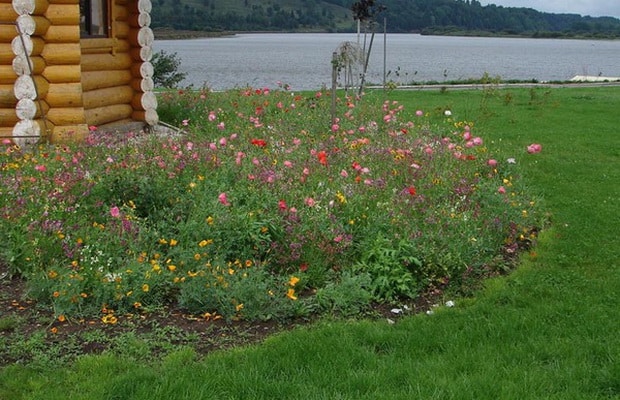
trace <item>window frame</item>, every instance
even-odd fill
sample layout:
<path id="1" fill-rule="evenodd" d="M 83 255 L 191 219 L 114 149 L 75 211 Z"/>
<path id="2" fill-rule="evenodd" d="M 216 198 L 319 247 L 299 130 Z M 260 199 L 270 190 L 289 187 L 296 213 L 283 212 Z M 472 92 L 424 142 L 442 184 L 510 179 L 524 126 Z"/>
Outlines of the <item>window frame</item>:
<path id="1" fill-rule="evenodd" d="M 112 30 L 111 28 L 110 15 L 111 15 L 110 8 L 111 0 L 80 0 L 79 4 L 80 10 L 80 36 L 82 39 L 97 38 L 109 38 Z M 99 26 L 96 32 L 95 28 Z M 96 25 L 98 22 L 100 25 Z"/>

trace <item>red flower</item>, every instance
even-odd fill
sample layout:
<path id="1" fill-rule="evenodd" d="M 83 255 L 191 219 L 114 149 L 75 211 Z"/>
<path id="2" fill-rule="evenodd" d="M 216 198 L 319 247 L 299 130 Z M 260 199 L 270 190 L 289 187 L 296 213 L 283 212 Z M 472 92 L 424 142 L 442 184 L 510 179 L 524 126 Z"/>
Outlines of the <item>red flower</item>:
<path id="1" fill-rule="evenodd" d="M 317 154 L 317 156 L 319 163 L 325 166 L 327 166 L 327 153 L 324 151 L 319 151 Z"/>
<path id="2" fill-rule="evenodd" d="M 251 144 L 259 147 L 263 147 L 267 146 L 267 142 L 265 140 L 259 139 L 252 139 L 251 142 Z"/>
<path id="3" fill-rule="evenodd" d="M 408 192 L 411 196 L 415 196 L 416 194 L 416 188 L 414 186 L 410 186 L 407 190 Z"/>
<path id="4" fill-rule="evenodd" d="M 286 202 L 283 200 L 279 200 L 278 205 L 280 210 L 285 211 L 287 208 Z"/>

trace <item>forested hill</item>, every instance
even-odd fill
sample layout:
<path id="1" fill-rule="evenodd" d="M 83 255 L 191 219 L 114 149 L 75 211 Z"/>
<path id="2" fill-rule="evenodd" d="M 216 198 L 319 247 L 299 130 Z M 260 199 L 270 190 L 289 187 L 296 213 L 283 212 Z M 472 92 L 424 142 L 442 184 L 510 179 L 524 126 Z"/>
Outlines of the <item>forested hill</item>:
<path id="1" fill-rule="evenodd" d="M 388 32 L 415 32 L 439 34 L 473 34 L 477 35 L 492 34 L 554 37 L 567 36 L 606 37 L 620 37 L 620 19 L 609 17 L 592 17 L 573 14 L 554 14 L 540 12 L 530 8 L 515 8 L 492 5 L 482 6 L 478 0 L 378 0 L 374 3 L 385 6 L 385 10 L 375 18 L 382 22 L 386 17 Z M 154 0 L 152 14 L 154 28 L 172 28 L 178 30 L 215 31 L 310 31 L 349 32 L 355 30 L 351 7 L 355 0 Z"/>

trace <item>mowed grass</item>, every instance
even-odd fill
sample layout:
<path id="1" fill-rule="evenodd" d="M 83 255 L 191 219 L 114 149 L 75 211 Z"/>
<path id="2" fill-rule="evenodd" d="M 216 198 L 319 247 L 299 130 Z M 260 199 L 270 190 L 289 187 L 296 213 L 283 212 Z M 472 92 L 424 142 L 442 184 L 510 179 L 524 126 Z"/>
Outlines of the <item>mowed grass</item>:
<path id="1" fill-rule="evenodd" d="M 503 158 L 515 158 L 522 166 L 532 191 L 542 195 L 552 223 L 540 236 L 537 247 L 524 256 L 519 269 L 507 277 L 491 279 L 474 299 L 457 299 L 455 308 L 438 308 L 434 314 L 409 317 L 392 324 L 385 321 L 327 321 L 276 336 L 259 345 L 212 354 L 200 360 L 191 349 L 181 349 L 156 364 L 145 364 L 134 359 L 108 355 L 83 357 L 74 364 L 51 370 L 19 365 L 0 370 L 0 399 L 282 399 L 620 399 L 619 230 L 620 180 L 620 88 L 521 89 L 462 91 L 396 91 L 386 95 L 401 102 L 410 110 L 450 109 L 458 119 L 475 121 L 475 129 L 502 152 Z M 524 148 L 534 141 L 543 145 L 541 154 L 528 155 Z M 382 99 L 386 94 L 378 92 L 371 95 Z"/>

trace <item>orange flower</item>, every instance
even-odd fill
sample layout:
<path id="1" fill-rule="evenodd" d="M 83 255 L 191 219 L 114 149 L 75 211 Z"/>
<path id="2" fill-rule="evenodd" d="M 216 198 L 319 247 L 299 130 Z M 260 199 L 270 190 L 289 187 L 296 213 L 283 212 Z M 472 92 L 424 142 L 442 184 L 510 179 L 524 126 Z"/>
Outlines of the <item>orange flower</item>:
<path id="1" fill-rule="evenodd" d="M 287 291 L 286 297 L 292 300 L 296 300 L 298 299 L 296 295 L 295 294 L 295 290 L 291 288 Z"/>

